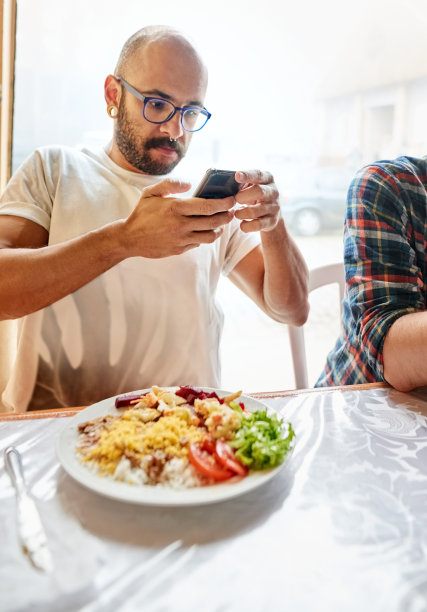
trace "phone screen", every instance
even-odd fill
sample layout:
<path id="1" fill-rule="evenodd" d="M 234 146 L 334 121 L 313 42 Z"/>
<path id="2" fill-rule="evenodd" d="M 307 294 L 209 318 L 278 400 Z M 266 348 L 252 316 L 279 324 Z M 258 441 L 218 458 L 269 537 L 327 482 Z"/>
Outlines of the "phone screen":
<path id="1" fill-rule="evenodd" d="M 238 192 L 241 185 L 234 179 L 235 171 L 213 169 L 209 169 L 195 191 L 194 196 L 208 199 L 223 198 L 234 195 Z"/>

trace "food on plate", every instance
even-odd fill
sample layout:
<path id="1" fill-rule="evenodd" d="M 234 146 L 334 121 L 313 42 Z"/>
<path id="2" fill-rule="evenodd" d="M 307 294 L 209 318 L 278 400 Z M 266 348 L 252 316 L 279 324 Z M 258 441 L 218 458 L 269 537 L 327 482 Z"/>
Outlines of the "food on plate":
<path id="1" fill-rule="evenodd" d="M 283 423 L 276 414 L 268 415 L 266 410 L 248 412 L 243 402 L 239 401 L 241 391 L 220 398 L 216 392 L 210 392 L 186 386 L 171 388 L 153 386 L 149 391 L 141 393 L 129 393 L 117 397 L 115 403 L 116 411 L 83 423 L 78 426 L 77 454 L 83 463 L 98 474 L 131 484 L 160 485 L 176 488 L 185 488 L 209 485 L 228 480 L 244 478 L 251 470 L 262 470 L 275 467 L 283 462 L 295 435 L 291 425 Z"/>

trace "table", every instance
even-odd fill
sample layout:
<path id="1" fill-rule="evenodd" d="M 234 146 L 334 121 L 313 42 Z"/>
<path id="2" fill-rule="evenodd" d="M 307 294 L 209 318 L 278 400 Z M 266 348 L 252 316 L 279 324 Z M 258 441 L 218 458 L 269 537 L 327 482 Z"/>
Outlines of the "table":
<path id="1" fill-rule="evenodd" d="M 363 385 L 352 387 L 254 394 L 292 423 L 297 435 L 294 453 L 285 468 L 265 485 L 238 498 L 206 506 L 179 508 L 148 507 L 109 500 L 86 489 L 66 475 L 55 458 L 54 439 L 74 410 L 20 415 L 3 415 L 0 419 L 1 450 L 12 443 L 22 452 L 27 480 L 44 520 L 57 567 L 53 576 L 42 575 L 32 568 L 20 552 L 16 536 L 14 491 L 2 464 L 0 468 L 0 610 L 87 611 L 210 611 L 375 612 L 426 612 L 427 601 L 427 389 L 404 394 L 383 385 Z"/>

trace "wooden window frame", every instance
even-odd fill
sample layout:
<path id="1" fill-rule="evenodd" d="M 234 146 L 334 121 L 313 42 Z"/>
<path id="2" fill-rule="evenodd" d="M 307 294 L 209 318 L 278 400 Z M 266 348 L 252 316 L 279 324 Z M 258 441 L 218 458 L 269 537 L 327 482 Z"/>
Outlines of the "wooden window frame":
<path id="1" fill-rule="evenodd" d="M 15 65 L 16 31 L 17 0 L 0 0 L 0 112 L 0 191 L 3 191 L 11 175 L 12 161 L 13 112 L 14 98 L 14 71 Z"/>

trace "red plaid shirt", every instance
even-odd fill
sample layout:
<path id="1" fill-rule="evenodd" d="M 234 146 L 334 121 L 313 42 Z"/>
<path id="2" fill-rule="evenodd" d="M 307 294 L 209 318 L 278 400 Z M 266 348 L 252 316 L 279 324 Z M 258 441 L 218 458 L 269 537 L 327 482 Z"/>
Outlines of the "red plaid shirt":
<path id="1" fill-rule="evenodd" d="M 344 234 L 344 258 L 346 273 L 346 289 L 343 306 L 342 330 L 334 348 L 328 355 L 325 368 L 315 386 L 340 385 L 384 381 L 382 352 L 384 340 L 390 327 L 396 319 L 409 313 L 425 310 L 427 291 L 427 158 L 401 157 L 393 161 L 383 161 L 364 168 L 356 175 L 349 189 Z"/>

